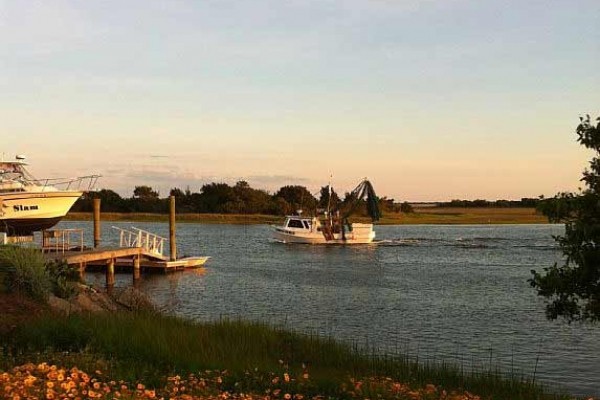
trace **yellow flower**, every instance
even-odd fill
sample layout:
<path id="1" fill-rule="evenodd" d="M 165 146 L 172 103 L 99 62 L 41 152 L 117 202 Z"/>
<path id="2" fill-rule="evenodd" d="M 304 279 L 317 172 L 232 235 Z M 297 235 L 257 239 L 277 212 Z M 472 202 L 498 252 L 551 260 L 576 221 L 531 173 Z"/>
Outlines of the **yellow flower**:
<path id="1" fill-rule="evenodd" d="M 46 385 L 48 388 L 52 388 L 54 387 L 54 383 L 50 381 L 48 381 L 47 383 L 46 381 Z"/>

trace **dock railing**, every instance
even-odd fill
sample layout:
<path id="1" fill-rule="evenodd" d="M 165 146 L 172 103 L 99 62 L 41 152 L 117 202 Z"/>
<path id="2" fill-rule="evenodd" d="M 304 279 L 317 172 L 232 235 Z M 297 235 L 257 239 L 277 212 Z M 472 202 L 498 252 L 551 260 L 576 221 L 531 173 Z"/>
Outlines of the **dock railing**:
<path id="1" fill-rule="evenodd" d="M 165 238 L 147 231 L 138 228 L 132 227 L 131 230 L 126 229 L 113 226 L 112 228 L 118 230 L 120 235 L 119 244 L 120 247 L 140 247 L 150 253 L 158 255 L 162 257 L 163 253 Z"/>
<path id="2" fill-rule="evenodd" d="M 65 252 L 74 251 L 83 252 L 85 247 L 83 237 L 83 229 L 57 229 L 53 230 L 46 230 L 42 231 L 42 253 L 60 253 L 64 254 Z"/>

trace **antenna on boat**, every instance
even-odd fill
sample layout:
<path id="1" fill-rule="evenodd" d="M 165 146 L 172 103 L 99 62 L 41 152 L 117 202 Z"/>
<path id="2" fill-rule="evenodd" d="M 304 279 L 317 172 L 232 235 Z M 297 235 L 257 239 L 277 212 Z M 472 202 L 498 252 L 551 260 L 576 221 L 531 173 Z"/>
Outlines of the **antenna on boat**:
<path id="1" fill-rule="evenodd" d="M 326 210 L 326 215 L 329 215 L 330 213 L 331 198 L 332 192 L 331 182 L 332 178 L 332 174 L 330 174 L 330 178 L 328 184 L 328 200 Z"/>

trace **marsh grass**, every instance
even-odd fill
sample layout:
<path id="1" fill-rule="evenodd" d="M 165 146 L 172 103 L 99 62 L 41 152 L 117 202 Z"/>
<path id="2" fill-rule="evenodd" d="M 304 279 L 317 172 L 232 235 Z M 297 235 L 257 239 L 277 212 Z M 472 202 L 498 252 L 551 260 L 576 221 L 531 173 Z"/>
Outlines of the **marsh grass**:
<path id="1" fill-rule="evenodd" d="M 115 379 L 134 380 L 142 378 L 154 385 L 164 385 L 163 378 L 169 374 L 184 374 L 208 370 L 227 370 L 222 388 L 232 391 L 254 391 L 259 393 L 273 386 L 273 372 L 299 377 L 309 372 L 311 380 L 294 379 L 293 382 L 303 382 L 300 390 L 307 395 L 324 395 L 344 398 L 345 389 L 353 379 L 366 379 L 370 377 L 388 377 L 419 387 L 432 383 L 448 390 L 467 390 L 484 398 L 503 399 L 549 399 L 562 397 L 547 394 L 542 388 L 524 377 L 506 377 L 497 371 L 477 371 L 465 372 L 453 365 L 415 362 L 404 356 L 397 357 L 368 355 L 354 347 L 316 336 L 303 335 L 258 323 L 235 321 L 223 321 L 199 323 L 154 313 L 118 313 L 95 315 L 74 315 L 67 317 L 45 317 L 24 326 L 5 339 L 3 364 L 30 361 L 32 357 L 54 358 L 55 362 L 67 361 L 88 369 L 98 368 L 98 362 Z M 375 397 L 381 385 L 365 385 L 363 390 L 372 390 Z"/>
<path id="2" fill-rule="evenodd" d="M 382 225 L 420 224 L 533 224 L 548 223 L 547 218 L 539 213 L 533 208 L 512 208 L 490 207 L 480 208 L 438 207 L 425 207 L 421 208 L 415 208 L 413 213 L 385 213 L 377 224 Z M 178 222 L 217 224 L 281 224 L 285 218 L 280 216 L 253 214 L 210 214 L 182 213 L 175 216 Z M 168 222 L 168 214 L 136 213 L 102 213 L 102 220 L 111 221 Z M 72 212 L 67 215 L 66 220 L 87 221 L 92 221 L 92 213 Z M 352 216 L 352 222 L 371 222 L 368 217 Z"/>
<path id="3" fill-rule="evenodd" d="M 5 291 L 13 291 L 28 295 L 37 300 L 44 301 L 48 298 L 51 288 L 51 281 L 45 267 L 45 261 L 41 252 L 32 248 L 26 248 L 10 246 L 0 246 L 0 279 L 2 279 L 0 285 L 3 286 Z"/>

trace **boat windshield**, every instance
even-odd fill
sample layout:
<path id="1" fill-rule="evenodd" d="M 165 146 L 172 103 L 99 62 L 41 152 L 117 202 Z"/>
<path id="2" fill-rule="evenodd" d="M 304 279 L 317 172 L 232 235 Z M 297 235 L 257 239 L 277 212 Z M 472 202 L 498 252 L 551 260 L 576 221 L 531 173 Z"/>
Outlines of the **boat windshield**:
<path id="1" fill-rule="evenodd" d="M 290 218 L 289 220 L 288 218 L 287 227 L 290 228 L 298 228 L 305 229 L 305 227 L 302 220 L 300 219 L 294 218 Z"/>

